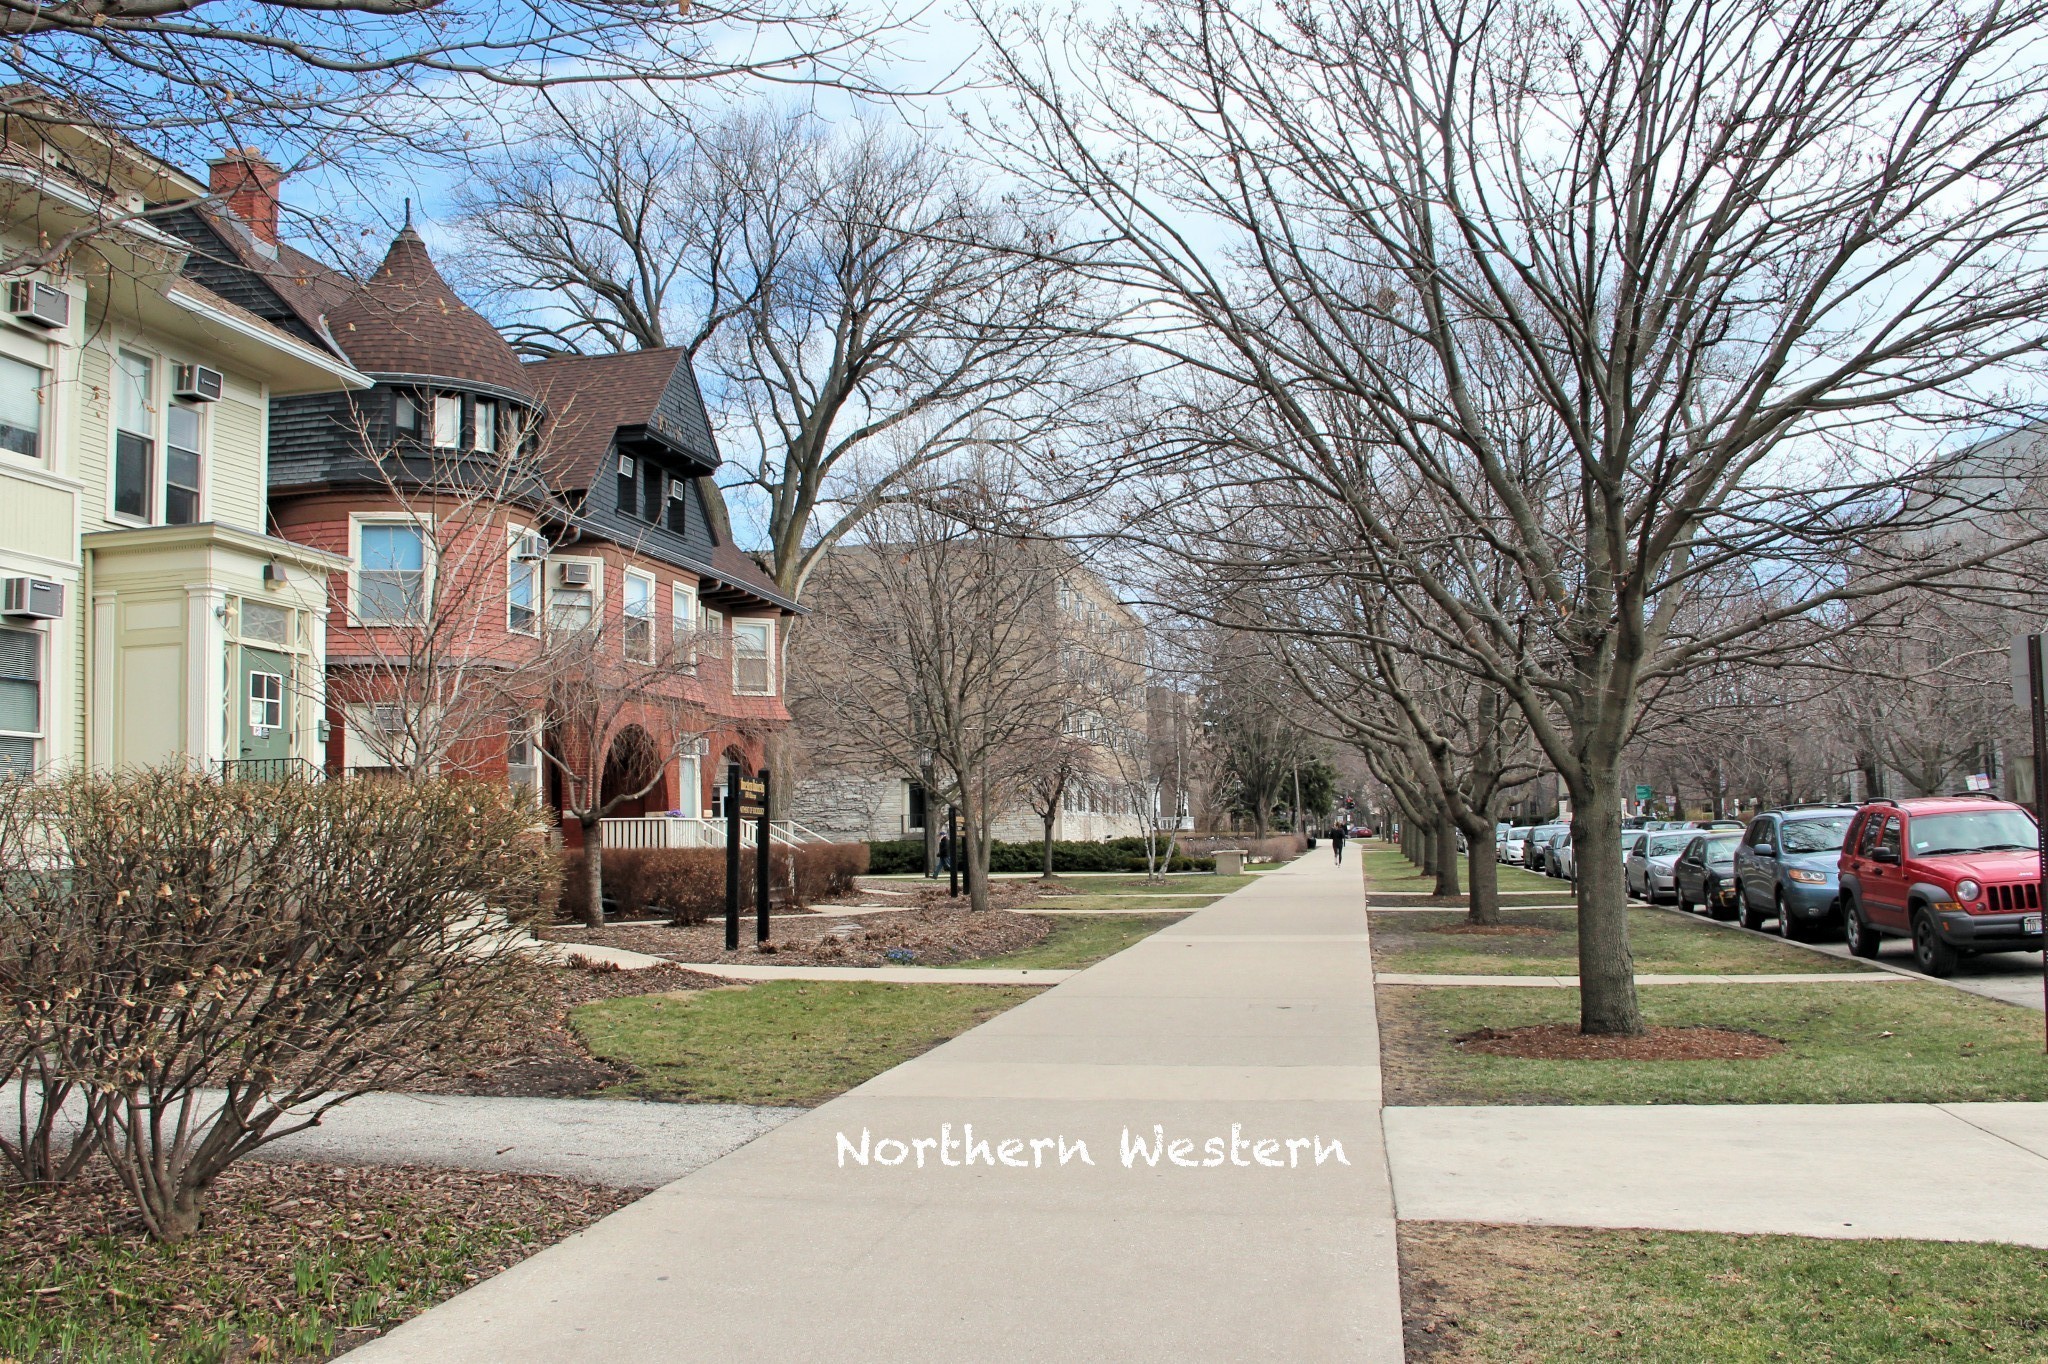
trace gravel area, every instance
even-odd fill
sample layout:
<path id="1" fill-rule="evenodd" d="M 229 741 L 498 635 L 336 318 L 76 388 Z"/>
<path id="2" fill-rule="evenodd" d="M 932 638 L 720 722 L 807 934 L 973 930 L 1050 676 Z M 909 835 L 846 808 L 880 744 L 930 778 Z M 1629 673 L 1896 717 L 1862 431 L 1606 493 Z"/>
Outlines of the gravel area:
<path id="1" fill-rule="evenodd" d="M 1034 946 L 1052 931 L 1051 921 L 1029 915 L 973 912 L 963 908 L 922 906 L 891 914 L 835 917 L 826 912 L 800 920 L 777 920 L 767 952 L 751 942 L 751 925 L 744 926 L 741 950 L 725 952 L 722 923 L 680 927 L 663 924 L 610 925 L 601 930 L 564 926 L 547 930 L 545 936 L 556 942 L 586 942 L 694 963 L 848 966 L 943 965 L 989 957 Z"/>

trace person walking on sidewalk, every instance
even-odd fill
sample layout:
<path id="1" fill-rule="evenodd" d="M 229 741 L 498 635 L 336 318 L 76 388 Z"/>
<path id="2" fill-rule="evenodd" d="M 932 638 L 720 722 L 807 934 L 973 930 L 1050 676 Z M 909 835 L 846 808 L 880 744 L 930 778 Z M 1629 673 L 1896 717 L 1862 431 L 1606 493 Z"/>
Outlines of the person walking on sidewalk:
<path id="1" fill-rule="evenodd" d="M 1344 847 L 1349 831 L 1345 825 L 1339 823 L 1331 827 L 1330 834 L 1335 860 L 1338 864 L 1342 864 Z"/>

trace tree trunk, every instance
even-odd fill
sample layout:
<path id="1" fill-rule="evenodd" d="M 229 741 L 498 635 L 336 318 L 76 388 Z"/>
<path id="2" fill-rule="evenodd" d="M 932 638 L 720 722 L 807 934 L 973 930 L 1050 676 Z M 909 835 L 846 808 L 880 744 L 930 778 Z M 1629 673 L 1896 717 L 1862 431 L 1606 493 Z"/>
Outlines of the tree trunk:
<path id="1" fill-rule="evenodd" d="M 600 827 L 596 818 L 578 817 L 583 837 L 585 882 L 587 894 L 585 922 L 589 928 L 604 928 L 602 852 Z"/>
<path id="2" fill-rule="evenodd" d="M 1457 828 L 1453 817 L 1448 810 L 1439 810 L 1436 819 L 1434 842 L 1437 848 L 1434 895 L 1445 897 L 1454 897 L 1460 894 L 1457 853 Z"/>
<path id="3" fill-rule="evenodd" d="M 1436 844 L 1436 831 L 1433 823 L 1420 819 L 1414 821 L 1420 854 L 1419 868 L 1422 873 L 1434 877 L 1437 873 L 1438 850 Z"/>
<path id="4" fill-rule="evenodd" d="M 1498 885 L 1498 864 L 1492 855 L 1482 855 L 1480 842 L 1468 831 L 1467 836 L 1473 850 L 1468 859 L 1469 900 L 1468 923 L 1494 926 L 1502 921 Z"/>
<path id="5" fill-rule="evenodd" d="M 1576 814 L 1577 840 L 1574 892 L 1577 905 L 1582 1031 L 1588 1034 L 1640 1034 L 1643 1028 L 1628 937 L 1627 905 L 1621 856 L 1620 801 L 1618 776 L 1612 772 L 1588 774 L 1590 785 L 1572 787 Z"/>
<path id="6" fill-rule="evenodd" d="M 964 867 L 970 910 L 980 912 L 989 910 L 988 875 L 988 848 L 982 834 L 986 813 L 981 793 L 972 791 L 973 783 L 963 781 L 961 796 L 961 843 L 966 854 Z M 963 848 L 953 848 L 953 857 L 958 860 Z"/>
<path id="7" fill-rule="evenodd" d="M 1043 818 L 1044 837 L 1042 861 L 1042 879 L 1050 881 L 1054 878 L 1053 851 L 1054 826 L 1058 807 L 1055 800 Z"/>

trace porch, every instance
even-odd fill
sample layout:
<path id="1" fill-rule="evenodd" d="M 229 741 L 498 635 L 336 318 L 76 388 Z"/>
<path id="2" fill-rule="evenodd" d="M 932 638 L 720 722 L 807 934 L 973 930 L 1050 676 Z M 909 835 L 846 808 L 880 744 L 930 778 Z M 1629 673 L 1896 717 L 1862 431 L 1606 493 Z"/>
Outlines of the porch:
<path id="1" fill-rule="evenodd" d="M 606 849 L 650 849 L 725 848 L 728 828 L 724 819 L 671 815 L 635 816 L 600 820 L 600 845 Z M 792 847 L 833 841 L 793 820 L 770 821 L 771 844 Z M 753 848 L 757 842 L 757 821 L 747 820 L 741 824 L 742 847 Z"/>

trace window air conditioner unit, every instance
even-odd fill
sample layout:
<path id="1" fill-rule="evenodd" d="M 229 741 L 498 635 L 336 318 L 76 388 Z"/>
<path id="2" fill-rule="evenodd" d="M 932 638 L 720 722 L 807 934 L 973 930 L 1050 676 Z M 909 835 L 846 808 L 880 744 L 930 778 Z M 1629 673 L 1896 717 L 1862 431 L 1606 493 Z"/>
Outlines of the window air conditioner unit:
<path id="1" fill-rule="evenodd" d="M 64 290 L 35 280 L 18 280 L 11 283 L 8 294 L 8 313 L 18 320 L 46 328 L 57 329 L 69 326 L 71 298 Z"/>
<path id="2" fill-rule="evenodd" d="M 377 731 L 388 734 L 403 733 L 406 728 L 403 710 L 397 705 L 378 705 L 373 708 L 373 725 Z"/>
<path id="3" fill-rule="evenodd" d="M 220 371 L 199 364 L 179 364 L 174 369 L 174 396 L 181 399 L 210 402 L 219 400 L 223 395 L 224 377 Z"/>
<path id="4" fill-rule="evenodd" d="M 64 588 L 57 582 L 27 577 L 11 577 L 0 581 L 0 615 L 36 619 L 61 619 L 64 608 Z"/>
<path id="5" fill-rule="evenodd" d="M 524 562 L 536 562 L 543 561 L 548 557 L 549 545 L 545 538 L 538 533 L 526 532 L 519 536 L 515 545 L 512 557 L 516 560 Z"/>
<path id="6" fill-rule="evenodd" d="M 593 577 L 592 567 L 589 563 L 576 562 L 562 563 L 559 568 L 559 581 L 562 586 L 573 588 L 585 588 L 592 585 Z"/>

